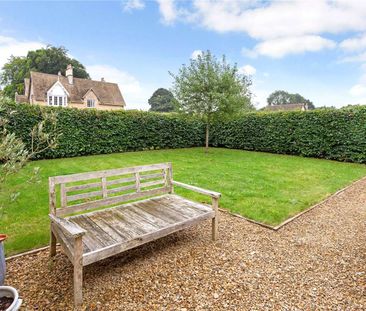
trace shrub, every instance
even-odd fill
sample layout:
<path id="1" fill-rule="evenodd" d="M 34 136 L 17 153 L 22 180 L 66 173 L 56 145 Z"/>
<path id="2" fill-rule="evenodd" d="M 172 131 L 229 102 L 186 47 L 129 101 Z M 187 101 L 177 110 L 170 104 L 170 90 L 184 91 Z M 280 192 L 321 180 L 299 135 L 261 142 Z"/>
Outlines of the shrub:
<path id="1" fill-rule="evenodd" d="M 366 107 L 360 107 L 356 109 L 326 110 L 318 110 L 303 112 L 263 112 L 249 113 L 238 118 L 218 124 L 213 127 L 211 145 L 220 147 L 288 154 L 353 162 L 366 163 Z"/>
<path id="2" fill-rule="evenodd" d="M 55 109 L 57 113 L 57 127 L 62 134 L 55 150 L 48 150 L 36 156 L 39 158 L 57 158 L 96 154 L 130 151 L 157 149 L 179 148 L 203 146 L 205 139 L 205 126 L 200 120 L 176 114 L 161 114 L 149 112 L 125 111 L 116 112 L 66 108 L 41 107 L 36 105 L 10 103 L 0 115 L 13 110 L 17 113 L 7 115 L 9 122 L 8 126 L 10 131 L 15 133 L 22 141 L 29 144 L 31 130 L 42 118 L 42 110 Z M 248 150 L 297 155 L 351 162 L 366 163 L 366 107 L 356 107 L 345 109 L 328 109 L 303 112 L 260 112 L 248 113 L 234 119 L 215 123 L 212 127 L 212 134 L 210 142 L 211 146 Z"/>
<path id="3" fill-rule="evenodd" d="M 56 150 L 47 150 L 36 157 L 38 158 L 60 158 L 96 154 L 154 149 L 178 148 L 202 146 L 204 141 L 204 126 L 200 121 L 194 118 L 184 118 L 177 114 L 164 115 L 150 112 L 122 111 L 102 111 L 82 109 L 43 107 L 37 105 L 21 104 L 9 104 L 7 111 L 13 110 L 17 112 L 7 116 L 9 120 L 8 128 L 26 143 L 30 143 L 29 131 L 40 121 L 42 110 L 57 109 L 57 129 L 62 133 L 58 140 L 58 144 Z"/>

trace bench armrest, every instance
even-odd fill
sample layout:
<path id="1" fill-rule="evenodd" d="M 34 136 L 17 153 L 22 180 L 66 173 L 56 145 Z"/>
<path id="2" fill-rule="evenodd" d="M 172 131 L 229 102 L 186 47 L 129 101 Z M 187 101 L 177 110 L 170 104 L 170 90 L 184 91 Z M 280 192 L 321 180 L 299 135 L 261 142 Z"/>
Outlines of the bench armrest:
<path id="1" fill-rule="evenodd" d="M 74 237 L 74 238 L 79 237 L 84 235 L 87 231 L 83 229 L 78 225 L 67 220 L 56 216 L 52 214 L 49 214 L 50 220 L 61 229 L 61 230 Z"/>
<path id="2" fill-rule="evenodd" d="M 210 196 L 214 198 L 219 198 L 221 197 L 221 193 L 216 192 L 204 189 L 194 186 L 186 184 L 176 181 L 172 181 L 172 184 L 196 192 Z"/>

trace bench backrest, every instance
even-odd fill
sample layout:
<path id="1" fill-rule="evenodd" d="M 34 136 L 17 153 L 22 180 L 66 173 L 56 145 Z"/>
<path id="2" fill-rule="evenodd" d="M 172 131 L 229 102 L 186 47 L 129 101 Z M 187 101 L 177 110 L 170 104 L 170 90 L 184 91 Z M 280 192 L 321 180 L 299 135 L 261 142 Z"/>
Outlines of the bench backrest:
<path id="1" fill-rule="evenodd" d="M 117 205 L 124 202 L 133 200 L 148 196 L 153 196 L 168 193 L 172 191 L 172 167 L 171 163 L 156 164 L 116 169 L 75 174 L 51 177 L 49 179 L 49 191 L 50 213 L 55 215 L 60 216 L 92 209 Z M 57 199 L 58 195 L 60 199 Z"/>

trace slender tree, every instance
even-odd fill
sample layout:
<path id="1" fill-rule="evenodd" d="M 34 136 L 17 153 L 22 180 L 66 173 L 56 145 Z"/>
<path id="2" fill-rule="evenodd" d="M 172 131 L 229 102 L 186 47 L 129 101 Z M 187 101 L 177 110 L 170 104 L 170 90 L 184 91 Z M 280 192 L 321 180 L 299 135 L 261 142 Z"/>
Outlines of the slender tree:
<path id="1" fill-rule="evenodd" d="M 249 77 L 239 73 L 236 64 L 230 65 L 226 60 L 224 55 L 219 61 L 210 51 L 204 52 L 195 59 L 191 59 L 189 65 L 183 65 L 179 70 L 177 74 L 170 73 L 174 80 L 172 90 L 178 104 L 178 108 L 180 112 L 195 115 L 201 118 L 206 124 L 206 136 L 205 149 L 208 153 L 209 139 L 209 130 L 211 123 L 215 120 L 223 119 L 243 111 L 254 109 L 251 103 L 251 94 L 249 89 L 251 82 Z"/>

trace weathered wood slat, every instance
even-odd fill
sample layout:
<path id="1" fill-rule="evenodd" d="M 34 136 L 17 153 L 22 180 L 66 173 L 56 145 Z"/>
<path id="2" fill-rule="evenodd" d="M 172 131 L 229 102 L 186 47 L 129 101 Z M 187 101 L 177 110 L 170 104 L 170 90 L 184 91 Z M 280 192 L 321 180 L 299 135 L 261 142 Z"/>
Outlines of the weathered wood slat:
<path id="1" fill-rule="evenodd" d="M 107 182 L 106 177 L 102 177 L 102 194 L 103 198 L 107 198 Z"/>
<path id="2" fill-rule="evenodd" d="M 163 173 L 154 173 L 156 174 L 151 174 L 141 175 L 140 173 L 140 180 L 145 180 L 158 178 L 162 178 L 164 177 Z"/>
<path id="3" fill-rule="evenodd" d="M 146 221 L 156 226 L 157 227 L 161 228 L 169 225 L 169 222 L 166 221 L 147 212 L 140 208 L 140 205 L 130 206 L 129 210 L 136 214 L 140 216 Z"/>
<path id="4" fill-rule="evenodd" d="M 138 193 L 125 194 L 104 199 L 97 200 L 95 201 L 82 203 L 70 206 L 66 208 L 56 210 L 57 215 L 62 215 L 74 213 L 87 209 L 92 209 L 119 203 L 122 202 L 141 198 L 147 196 L 152 196 L 167 193 L 168 189 L 164 187 L 154 189 L 142 191 Z"/>
<path id="5" fill-rule="evenodd" d="M 84 259 L 83 262 L 84 266 L 88 265 L 92 263 L 109 257 L 119 253 L 146 243 L 157 239 L 188 227 L 207 219 L 211 219 L 213 215 L 213 212 L 209 213 L 206 213 L 192 219 L 178 223 L 173 224 L 169 226 L 159 230 L 139 236 L 138 238 L 104 248 L 97 251 L 90 252 L 84 255 Z"/>
<path id="6" fill-rule="evenodd" d="M 133 217 L 127 207 L 127 209 L 120 210 L 122 209 L 116 209 L 116 214 L 121 218 L 123 223 L 127 225 L 125 226 L 131 231 L 138 235 L 145 234 L 153 229 L 153 227 L 147 224 L 145 224 L 140 220 Z"/>
<path id="7" fill-rule="evenodd" d="M 117 209 L 114 209 L 108 213 L 110 218 L 105 220 L 119 232 L 121 236 L 126 237 L 127 240 L 135 238 L 140 235 L 144 233 L 140 228 L 133 228 L 123 217 L 120 213 L 118 213 Z"/>
<path id="8" fill-rule="evenodd" d="M 128 190 L 136 189 L 135 184 L 131 185 L 125 186 L 113 188 L 112 189 L 108 189 L 107 192 L 108 194 L 112 194 Z"/>
<path id="9" fill-rule="evenodd" d="M 79 185 L 69 186 L 65 188 L 66 192 L 69 192 L 81 190 L 93 188 L 100 188 L 101 186 L 101 182 L 95 182 L 86 184 Z"/>
<path id="10" fill-rule="evenodd" d="M 140 208 L 146 212 L 151 214 L 155 216 L 156 217 L 160 218 L 167 222 L 172 223 L 180 222 L 185 220 L 189 218 L 187 215 L 183 215 L 174 211 L 172 211 L 168 206 L 164 205 L 159 202 L 149 203 L 145 202 L 147 203 L 139 204 Z"/>
<path id="11" fill-rule="evenodd" d="M 82 199 L 89 198 L 93 197 L 102 196 L 103 192 L 100 190 L 101 191 L 96 191 L 88 192 L 72 195 L 66 197 L 67 202 L 70 202 Z"/>
<path id="12" fill-rule="evenodd" d="M 114 243 L 117 241 L 112 240 L 112 238 L 106 233 L 96 224 L 86 215 L 79 215 L 78 217 L 73 219 L 73 222 L 84 228 L 88 231 L 87 235 L 91 236 L 94 239 L 96 243 L 103 247 Z"/>
<path id="13" fill-rule="evenodd" d="M 140 188 L 148 187 L 157 185 L 161 185 L 165 183 L 164 182 L 163 180 L 156 180 L 152 181 L 146 182 L 140 184 Z"/>
<path id="14" fill-rule="evenodd" d="M 54 215 L 50 214 L 49 215 L 51 221 L 67 234 L 74 237 L 81 236 L 85 234 L 86 232 L 85 230 L 76 224 L 75 224 L 71 222 L 66 219 L 60 218 Z"/>
<path id="15" fill-rule="evenodd" d="M 104 220 L 105 216 L 104 218 L 105 215 L 101 214 L 97 214 L 90 217 L 89 218 L 95 223 L 105 232 L 109 235 L 117 242 L 121 242 L 127 239 L 127 237 L 126 236 L 122 234 L 112 226 L 110 224 L 108 221 Z"/>
<path id="16" fill-rule="evenodd" d="M 116 169 L 100 171 L 91 172 L 74 174 L 69 175 L 59 176 L 53 177 L 55 184 L 75 182 L 84 180 L 91 179 L 106 177 L 115 176 L 134 173 L 139 172 L 151 171 L 156 170 L 167 168 L 169 165 L 169 163 L 162 163 L 158 164 L 155 164 L 140 166 L 125 168 Z"/>
<path id="17" fill-rule="evenodd" d="M 60 198 L 61 208 L 65 208 L 67 205 L 67 200 L 66 193 L 65 184 L 61 184 L 60 187 Z"/>
<path id="18" fill-rule="evenodd" d="M 73 261 L 73 246 L 71 240 L 71 238 L 66 236 L 58 226 L 52 223 L 51 225 L 51 229 L 55 236 L 56 236 L 57 240 L 61 245 L 66 255 L 70 260 L 71 261 Z"/>
<path id="19" fill-rule="evenodd" d="M 221 193 L 216 192 L 208 190 L 198 187 L 190 185 L 189 185 L 176 181 L 172 180 L 173 185 L 176 185 L 186 189 L 191 190 L 195 192 L 211 196 L 212 197 L 220 198 L 221 194 Z"/>
<path id="20" fill-rule="evenodd" d="M 133 182 L 135 181 L 135 177 L 125 177 L 127 178 L 116 179 L 107 181 L 107 185 L 109 186 L 110 185 L 121 184 L 129 182 Z"/>

